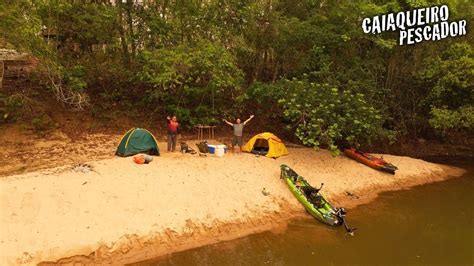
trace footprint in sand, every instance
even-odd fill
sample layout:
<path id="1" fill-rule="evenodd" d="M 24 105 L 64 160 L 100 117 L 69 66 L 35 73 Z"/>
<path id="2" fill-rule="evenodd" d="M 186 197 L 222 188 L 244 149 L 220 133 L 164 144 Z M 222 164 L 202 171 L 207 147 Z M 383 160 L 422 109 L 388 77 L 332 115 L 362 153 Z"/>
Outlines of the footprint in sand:
<path id="1" fill-rule="evenodd" d="M 32 193 L 25 193 L 23 197 L 20 209 L 21 214 L 22 218 L 25 222 L 33 222 L 34 220 L 37 216 L 40 210 L 41 205 L 39 201 L 34 199 Z"/>

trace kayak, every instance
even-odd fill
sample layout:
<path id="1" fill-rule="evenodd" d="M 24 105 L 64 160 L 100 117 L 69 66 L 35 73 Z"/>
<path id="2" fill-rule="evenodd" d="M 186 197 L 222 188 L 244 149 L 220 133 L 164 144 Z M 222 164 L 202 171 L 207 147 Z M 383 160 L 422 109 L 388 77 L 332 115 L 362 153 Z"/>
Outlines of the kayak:
<path id="1" fill-rule="evenodd" d="M 354 148 L 344 148 L 343 151 L 346 156 L 351 158 L 368 166 L 375 169 L 382 171 L 387 172 L 391 174 L 395 174 L 395 172 L 398 168 L 394 165 L 390 163 L 387 162 L 381 158 L 377 158 L 370 154 L 366 153 L 363 152 Z"/>
<path id="2" fill-rule="evenodd" d="M 334 208 L 325 198 L 320 195 L 318 190 L 318 196 L 319 202 L 316 204 L 310 200 L 304 192 L 303 187 L 312 187 L 302 176 L 300 176 L 293 170 L 289 167 L 285 165 L 281 165 L 281 178 L 285 180 L 290 190 L 293 194 L 304 207 L 307 211 L 311 215 L 318 220 L 326 224 L 333 226 L 341 226 L 344 222 L 342 215 L 338 215 L 338 209 Z"/>

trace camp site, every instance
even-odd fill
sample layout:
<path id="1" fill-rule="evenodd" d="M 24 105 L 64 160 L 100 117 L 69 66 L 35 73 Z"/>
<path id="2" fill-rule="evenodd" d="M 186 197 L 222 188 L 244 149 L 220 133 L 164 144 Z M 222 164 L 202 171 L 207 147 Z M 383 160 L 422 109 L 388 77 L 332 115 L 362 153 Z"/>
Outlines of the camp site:
<path id="1" fill-rule="evenodd" d="M 56 0 L 0 0 L 0 243 L 0 265 L 362 265 L 473 265 L 474 139 L 474 43 L 472 31 L 474 8 L 472 1 L 350 1 L 296 0 L 212 1 L 102 0 L 98 1 Z M 408 45 L 398 43 L 401 31 L 419 32 L 422 28 L 462 23 L 464 32 L 431 41 L 421 40 Z M 382 30 L 365 33 L 364 24 L 372 26 Z"/>

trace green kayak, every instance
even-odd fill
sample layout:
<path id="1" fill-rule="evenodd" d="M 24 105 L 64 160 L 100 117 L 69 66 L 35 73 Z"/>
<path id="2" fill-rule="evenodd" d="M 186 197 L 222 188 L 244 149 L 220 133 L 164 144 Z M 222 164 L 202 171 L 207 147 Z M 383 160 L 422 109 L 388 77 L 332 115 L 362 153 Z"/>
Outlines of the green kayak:
<path id="1" fill-rule="evenodd" d="M 339 226 L 344 224 L 348 232 L 352 233 L 353 229 L 348 227 L 345 222 L 345 212 L 344 208 L 334 208 L 319 192 L 320 189 L 313 188 L 303 177 L 298 175 L 296 172 L 286 165 L 281 165 L 281 178 L 285 180 L 290 190 L 298 200 L 310 214 L 318 220 L 326 224 L 333 226 Z"/>

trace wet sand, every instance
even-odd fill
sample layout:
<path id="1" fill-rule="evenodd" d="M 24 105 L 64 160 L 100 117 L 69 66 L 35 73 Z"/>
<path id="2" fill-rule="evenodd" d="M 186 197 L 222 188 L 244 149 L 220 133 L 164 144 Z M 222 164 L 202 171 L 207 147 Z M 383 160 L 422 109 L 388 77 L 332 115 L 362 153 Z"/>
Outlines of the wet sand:
<path id="1" fill-rule="evenodd" d="M 328 151 L 305 148 L 289 148 L 290 155 L 275 159 L 247 154 L 229 154 L 222 158 L 165 152 L 148 165 L 135 165 L 131 158 L 115 158 L 88 162 L 95 170 L 87 173 L 75 172 L 68 166 L 4 177 L 0 181 L 1 218 L 0 223 L 0 252 L 2 265 L 21 264 L 36 264 L 40 262 L 70 262 L 123 264 L 138 261 L 189 248 L 231 239 L 284 225 L 286 219 L 301 215 L 306 215 L 303 208 L 280 179 L 279 165 L 284 163 L 291 167 L 315 186 L 325 183 L 322 193 L 337 206 L 351 207 L 369 201 L 382 191 L 402 189 L 421 184 L 435 182 L 462 175 L 463 170 L 407 157 L 384 155 L 385 159 L 400 167 L 396 175 L 379 172 L 343 156 L 333 157 Z M 266 196 L 262 192 L 263 188 L 270 193 Z M 165 150 L 164 143 L 160 143 L 160 149 Z"/>

